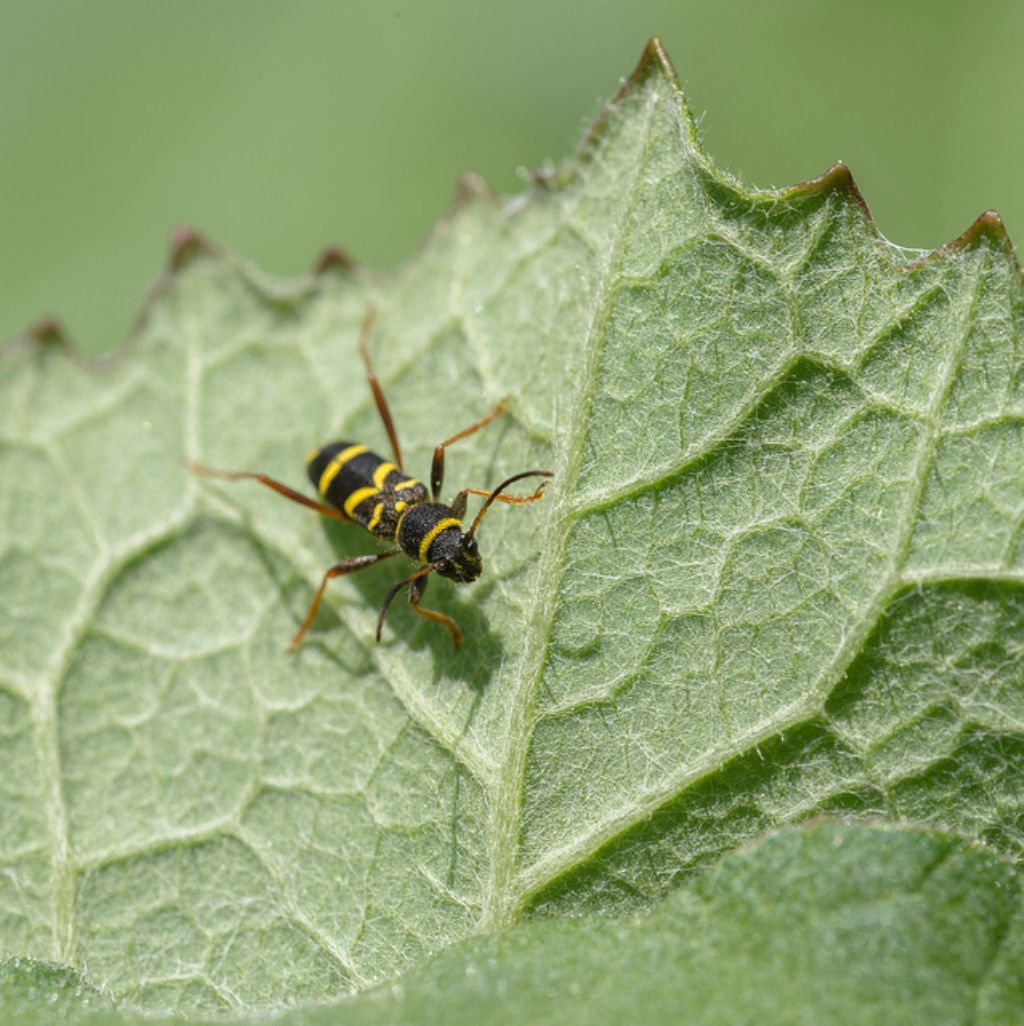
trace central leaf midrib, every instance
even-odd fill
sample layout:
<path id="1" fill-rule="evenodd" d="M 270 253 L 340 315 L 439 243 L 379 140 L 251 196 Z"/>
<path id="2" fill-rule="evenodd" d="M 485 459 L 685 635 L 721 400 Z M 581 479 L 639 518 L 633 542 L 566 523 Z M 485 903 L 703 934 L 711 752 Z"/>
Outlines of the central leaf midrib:
<path id="1" fill-rule="evenodd" d="M 586 438 L 586 420 L 597 384 L 599 359 L 610 318 L 615 270 L 620 264 L 638 193 L 637 183 L 646 164 L 654 114 L 659 97 L 656 91 L 648 93 L 645 123 L 630 188 L 630 200 L 623 204 L 615 237 L 604 272 L 600 275 L 591 321 L 584 338 L 585 367 L 581 380 L 586 383 L 574 392 L 575 401 L 570 408 L 570 436 L 563 449 L 564 457 L 555 477 L 560 484 L 558 505 L 552 516 L 555 539 L 542 550 L 536 596 L 527 619 L 526 641 L 508 721 L 507 743 L 491 805 L 491 875 L 484 901 L 482 925 L 487 930 L 510 925 L 518 918 L 523 896 L 515 870 L 520 841 L 527 758 L 533 727 L 532 709 L 546 660 L 550 634 L 557 607 L 558 586 L 563 578 L 569 537 L 574 522 L 568 496 L 578 480 Z"/>

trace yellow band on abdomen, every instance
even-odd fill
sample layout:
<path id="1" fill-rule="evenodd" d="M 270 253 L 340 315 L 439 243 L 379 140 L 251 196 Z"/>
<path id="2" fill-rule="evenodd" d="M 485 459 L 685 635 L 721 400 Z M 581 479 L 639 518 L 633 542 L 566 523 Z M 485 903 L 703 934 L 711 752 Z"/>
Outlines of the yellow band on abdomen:
<path id="1" fill-rule="evenodd" d="M 318 481 L 318 489 L 321 494 L 325 494 L 331 483 L 345 464 L 355 457 L 367 451 L 368 447 L 364 445 L 352 445 L 338 453 L 325 468 Z"/>
<path id="2" fill-rule="evenodd" d="M 355 509 L 365 500 L 378 494 L 379 490 L 373 487 L 365 487 L 356 490 L 345 500 L 343 508 L 345 513 L 351 518 L 355 519 Z"/>
<path id="3" fill-rule="evenodd" d="M 461 521 L 455 518 L 446 518 L 441 520 L 429 530 L 421 541 L 418 554 L 418 557 L 421 563 L 427 563 L 430 546 L 437 536 L 443 531 L 451 527 L 462 527 Z"/>
<path id="4" fill-rule="evenodd" d="M 379 490 L 383 490 L 387 476 L 393 470 L 397 469 L 396 464 L 388 462 L 382 462 L 373 473 L 372 478 L 374 484 Z"/>

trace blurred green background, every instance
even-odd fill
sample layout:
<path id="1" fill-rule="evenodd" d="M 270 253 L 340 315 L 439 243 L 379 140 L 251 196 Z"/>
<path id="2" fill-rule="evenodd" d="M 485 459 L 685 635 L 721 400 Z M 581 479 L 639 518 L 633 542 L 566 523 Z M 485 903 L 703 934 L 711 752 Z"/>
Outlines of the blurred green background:
<path id="1" fill-rule="evenodd" d="M 1018 107 L 1024 88 L 1024 3 L 1010 2 L 782 0 L 776 3 L 622 0 L 618 3 L 549 2 L 393 2 L 62 0 L 5 1 L 0 9 L 0 125 L 5 159 L 0 164 L 0 337 L 9 337 L 44 315 L 55 315 L 85 349 L 99 353 L 123 342 L 146 288 L 163 268 L 169 232 L 187 222 L 271 272 L 292 276 L 306 271 L 325 244 L 338 243 L 371 268 L 390 269 L 409 257 L 448 204 L 459 172 L 476 169 L 500 192 L 523 189 L 525 169 L 566 157 L 653 34 L 660 35 L 683 81 L 709 151 L 719 163 L 755 186 L 785 185 L 814 176 L 840 158 L 849 164 L 882 232 L 901 245 L 933 248 L 961 232 L 983 209 L 999 209 L 1013 237 L 1024 238 L 1024 142 Z"/>

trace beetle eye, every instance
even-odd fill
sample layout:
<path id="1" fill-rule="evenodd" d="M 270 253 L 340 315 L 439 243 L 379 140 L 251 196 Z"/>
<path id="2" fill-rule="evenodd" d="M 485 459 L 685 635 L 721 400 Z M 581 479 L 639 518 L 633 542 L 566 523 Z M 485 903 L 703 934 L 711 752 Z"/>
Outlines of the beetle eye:
<path id="1" fill-rule="evenodd" d="M 466 553 L 472 556 L 478 555 L 478 550 L 477 543 L 474 537 L 467 537 L 463 544 L 463 548 Z"/>

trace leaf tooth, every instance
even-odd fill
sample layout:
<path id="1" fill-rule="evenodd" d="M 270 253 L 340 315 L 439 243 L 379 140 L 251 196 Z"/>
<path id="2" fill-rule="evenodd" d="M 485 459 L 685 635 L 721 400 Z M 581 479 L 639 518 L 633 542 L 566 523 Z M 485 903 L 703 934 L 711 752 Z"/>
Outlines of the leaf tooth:
<path id="1" fill-rule="evenodd" d="M 467 204 L 477 200 L 493 201 L 496 195 L 490 185 L 482 175 L 472 171 L 467 171 L 460 176 L 456 184 L 454 206 L 456 210 Z"/>
<path id="2" fill-rule="evenodd" d="M 344 249 L 336 245 L 331 245 L 323 250 L 314 264 L 312 273 L 316 277 L 332 273 L 347 274 L 355 270 L 357 261 Z"/>
<path id="3" fill-rule="evenodd" d="M 1020 274 L 1021 268 L 1015 250 L 1000 214 L 992 208 L 979 215 L 963 233 L 948 243 L 929 254 L 926 260 L 935 256 L 967 251 L 988 247 L 1004 253 L 1012 258 Z"/>
<path id="4" fill-rule="evenodd" d="M 219 254 L 219 248 L 215 245 L 197 229 L 189 225 L 179 225 L 172 233 L 168 265 L 168 270 L 172 274 L 182 271 L 200 256 Z"/>
<path id="5" fill-rule="evenodd" d="M 26 330 L 25 336 L 34 343 L 45 346 L 71 347 L 71 342 L 63 326 L 56 317 L 47 316 L 42 318 Z"/>

